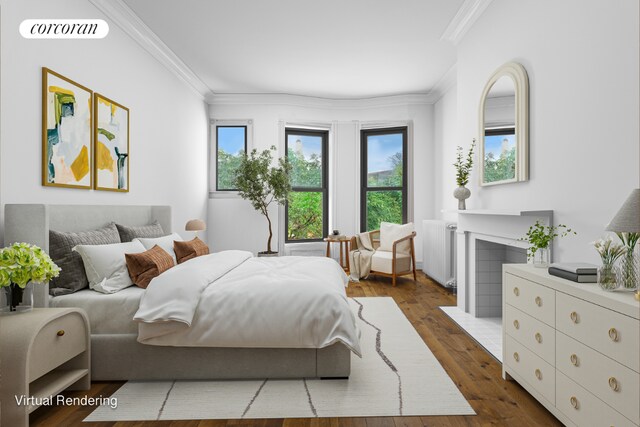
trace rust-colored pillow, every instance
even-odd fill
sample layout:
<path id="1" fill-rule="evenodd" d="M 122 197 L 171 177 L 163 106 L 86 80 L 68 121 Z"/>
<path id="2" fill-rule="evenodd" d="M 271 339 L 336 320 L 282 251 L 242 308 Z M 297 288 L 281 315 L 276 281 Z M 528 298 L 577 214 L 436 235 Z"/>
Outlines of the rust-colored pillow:
<path id="1" fill-rule="evenodd" d="M 150 249 L 144 252 L 131 254 L 125 254 L 125 258 L 128 270 L 133 283 L 142 288 L 147 288 L 151 280 L 175 265 L 172 256 L 159 246 L 155 245 Z"/>
<path id="2" fill-rule="evenodd" d="M 197 236 L 193 240 L 189 241 L 174 241 L 174 251 L 176 255 L 177 263 L 179 264 L 196 257 L 209 254 L 209 249 L 207 245 L 201 240 Z"/>

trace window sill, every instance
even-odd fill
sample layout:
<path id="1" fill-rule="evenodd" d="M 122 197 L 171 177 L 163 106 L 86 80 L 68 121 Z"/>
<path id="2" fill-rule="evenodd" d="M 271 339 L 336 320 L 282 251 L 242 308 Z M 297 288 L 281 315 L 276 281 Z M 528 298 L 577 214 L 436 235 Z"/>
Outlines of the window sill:
<path id="1" fill-rule="evenodd" d="M 209 194 L 209 199 L 240 199 L 242 198 L 237 191 L 210 191 Z"/>

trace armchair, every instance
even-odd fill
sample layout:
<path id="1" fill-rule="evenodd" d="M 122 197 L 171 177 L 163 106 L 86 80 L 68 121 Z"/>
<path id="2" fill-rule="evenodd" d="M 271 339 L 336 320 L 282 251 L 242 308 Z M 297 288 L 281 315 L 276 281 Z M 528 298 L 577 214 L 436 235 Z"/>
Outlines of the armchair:
<path id="1" fill-rule="evenodd" d="M 380 250 L 380 229 L 368 232 L 371 242 L 376 250 L 371 259 L 371 269 L 370 274 L 376 274 L 392 278 L 392 286 L 396 286 L 396 277 L 409 274 L 413 274 L 414 281 L 416 280 L 415 257 L 414 239 L 416 235 L 415 230 L 408 235 L 392 242 L 391 250 Z M 350 244 L 352 250 L 358 248 L 357 239 L 352 236 Z"/>

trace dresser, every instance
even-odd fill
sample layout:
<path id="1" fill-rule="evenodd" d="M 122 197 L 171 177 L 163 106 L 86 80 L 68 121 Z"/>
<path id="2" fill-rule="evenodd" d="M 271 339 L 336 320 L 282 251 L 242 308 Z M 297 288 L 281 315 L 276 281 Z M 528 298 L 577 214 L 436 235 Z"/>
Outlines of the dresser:
<path id="1" fill-rule="evenodd" d="M 503 378 L 515 380 L 567 426 L 640 426 L 640 304 L 631 293 L 602 291 L 597 284 L 577 283 L 549 275 L 546 269 L 520 264 L 505 264 L 503 268 Z"/>
<path id="2" fill-rule="evenodd" d="M 2 406 L 0 424 L 8 426 L 28 426 L 29 414 L 42 405 L 55 404 L 55 396 L 65 389 L 88 390 L 90 386 L 90 348 L 88 319 L 84 310 L 71 308 L 35 308 L 31 312 L 0 316 L 0 360 L 2 364 L 2 381 L 0 385 L 0 399 Z M 53 402 L 47 400 L 53 398 Z"/>

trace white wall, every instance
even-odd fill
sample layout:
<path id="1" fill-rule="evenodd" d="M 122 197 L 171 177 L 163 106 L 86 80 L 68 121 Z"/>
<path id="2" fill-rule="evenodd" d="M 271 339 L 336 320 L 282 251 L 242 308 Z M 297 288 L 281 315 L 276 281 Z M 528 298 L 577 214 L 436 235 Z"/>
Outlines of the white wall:
<path id="1" fill-rule="evenodd" d="M 456 154 L 455 147 L 463 146 L 466 154 L 471 141 L 460 141 L 457 124 L 457 88 L 454 84 L 434 105 L 434 158 L 433 179 L 436 183 L 434 193 L 435 218 L 440 218 L 453 221 L 457 221 L 456 214 L 442 214 L 441 209 L 457 209 L 457 200 L 453 198 L 453 192 L 456 187 L 454 163 Z"/>
<path id="2" fill-rule="evenodd" d="M 458 144 L 468 145 L 478 132 L 478 104 L 483 87 L 491 74 L 502 64 L 509 61 L 519 61 L 528 71 L 530 83 L 530 178 L 529 182 L 479 188 L 477 170 L 471 177 L 471 198 L 467 200 L 467 208 L 500 209 L 554 209 L 554 222 L 567 224 L 578 232 L 578 236 L 562 239 L 555 245 L 555 261 L 579 260 L 598 263 L 599 257 L 589 243 L 604 233 L 604 228 L 632 189 L 640 185 L 639 132 L 639 13 L 637 0 L 620 0 L 613 3 L 607 0 L 565 0 L 558 2 L 534 0 L 494 0 L 458 46 L 457 77 L 457 121 L 451 119 L 452 110 L 444 108 L 449 101 L 449 94 L 436 107 L 436 127 L 448 132 L 458 129 Z M 456 200 L 449 194 L 454 185 L 452 169 L 446 164 L 437 180 L 444 183 L 444 196 L 437 200 L 436 211 L 456 208 Z M 451 160 L 456 144 L 447 139 L 436 139 L 436 144 L 442 144 L 440 158 Z"/>
<path id="3" fill-rule="evenodd" d="M 132 39 L 87 1 L 79 0 L 61 0 L 53 2 L 46 0 L 13 0 L 2 2 L 1 31 L 1 115 L 0 178 L 3 209 L 5 203 L 104 204 L 123 204 L 127 205 L 164 204 L 173 206 L 173 226 L 175 231 L 183 232 L 186 221 L 192 218 L 206 218 L 207 202 L 207 137 L 208 121 L 206 104 L 199 96 L 146 52 Z M 41 186 L 41 69 L 43 65 L 130 108 L 130 193 L 119 193 L 46 187 Z M 110 25 L 109 35 L 103 40 L 25 40 L 18 33 L 19 22 L 28 18 L 104 18 Z"/>
<path id="4" fill-rule="evenodd" d="M 407 100 L 379 99 L 355 101 L 334 101 L 309 98 L 277 95 L 233 96 L 226 95 L 210 106 L 210 117 L 220 120 L 229 119 L 253 119 L 253 146 L 260 151 L 273 145 L 282 146 L 279 123 L 283 121 L 298 123 L 314 122 L 333 125 L 333 152 L 328 155 L 335 158 L 335 173 L 332 177 L 336 206 L 334 219 L 329 225 L 329 229 L 339 229 L 343 234 L 352 235 L 359 231 L 359 220 L 357 214 L 359 179 L 357 166 L 359 162 L 359 137 L 358 124 L 372 122 L 413 121 L 413 138 L 414 220 L 417 224 L 417 232 L 421 233 L 421 220 L 433 217 L 433 196 L 434 186 L 432 170 L 433 166 L 433 107 L 424 100 L 417 102 L 411 96 Z M 211 198 L 209 205 L 209 242 L 215 250 L 240 248 L 256 252 L 266 250 L 267 224 L 263 216 L 255 212 L 246 200 L 235 198 Z M 281 236 L 275 223 L 273 244 L 276 249 Z M 417 260 L 421 260 L 422 244 L 416 242 Z M 273 209 L 273 218 L 277 218 L 277 209 Z"/>

